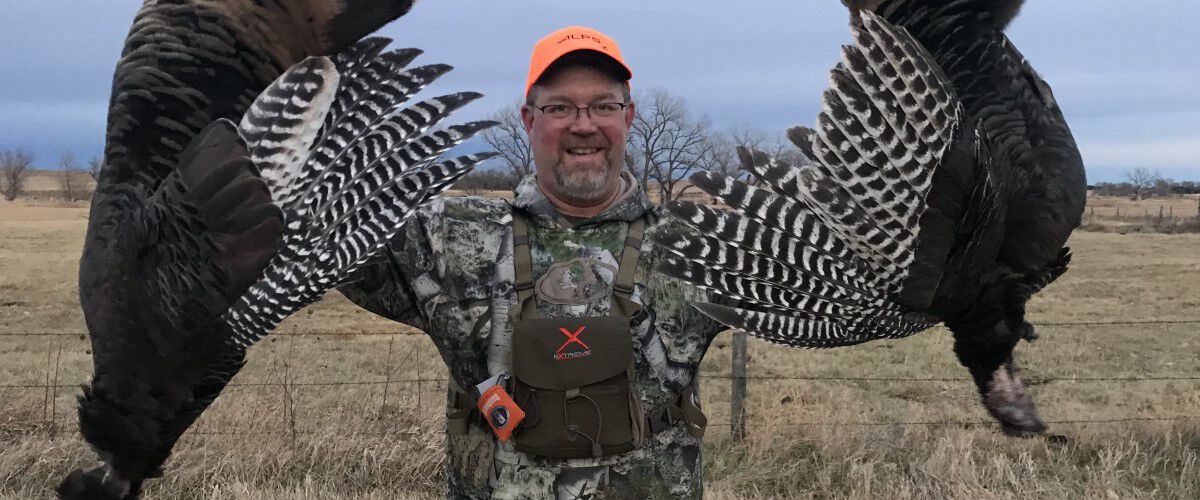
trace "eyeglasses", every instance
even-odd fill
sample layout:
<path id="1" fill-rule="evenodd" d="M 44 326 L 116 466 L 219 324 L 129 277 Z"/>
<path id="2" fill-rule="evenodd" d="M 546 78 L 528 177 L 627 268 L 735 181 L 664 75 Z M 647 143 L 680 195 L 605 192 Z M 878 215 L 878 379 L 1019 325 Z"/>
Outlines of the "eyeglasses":
<path id="1" fill-rule="evenodd" d="M 580 110 L 588 110 L 590 118 L 610 118 L 616 116 L 628 107 L 628 103 L 610 102 L 601 102 L 582 107 L 563 104 L 550 104 L 542 106 L 533 106 L 533 108 L 554 119 L 559 120 L 570 118 L 578 118 Z"/>

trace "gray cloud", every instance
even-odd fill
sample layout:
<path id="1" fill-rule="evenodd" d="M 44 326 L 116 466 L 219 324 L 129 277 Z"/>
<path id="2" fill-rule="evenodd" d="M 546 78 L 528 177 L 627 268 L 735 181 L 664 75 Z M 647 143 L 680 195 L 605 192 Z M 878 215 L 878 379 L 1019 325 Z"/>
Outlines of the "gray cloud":
<path id="1" fill-rule="evenodd" d="M 540 37 L 565 25 L 582 24 L 603 30 L 619 41 L 634 72 L 634 90 L 661 86 L 685 98 L 697 112 L 707 114 L 718 128 L 746 124 L 781 132 L 786 126 L 813 121 L 828 69 L 837 61 L 839 45 L 847 42 L 846 15 L 837 0 L 712 2 L 663 2 L 613 1 L 597 3 L 551 1 L 489 2 L 458 0 L 424 1 L 409 15 L 381 31 L 401 45 L 425 48 L 421 62 L 446 62 L 458 67 L 430 92 L 476 89 L 489 96 L 459 113 L 462 119 L 476 119 L 516 100 L 523 86 L 530 47 Z M 1200 40 L 1190 21 L 1200 17 L 1200 2 L 1185 0 L 1120 1 L 1114 0 L 1058 0 L 1030 2 L 1009 31 L 1009 36 L 1053 86 L 1084 152 L 1092 179 L 1118 178 L 1121 169 L 1137 165 L 1162 169 L 1177 178 L 1200 178 L 1200 101 L 1193 89 L 1200 73 L 1193 54 Z M 7 2 L 4 17 L 21 21 L 0 32 L 0 67 L 6 70 L 0 84 L 0 148 L 21 146 L 35 150 L 42 164 L 50 164 L 63 148 L 83 157 L 100 152 L 112 68 L 138 3 L 132 0 L 49 0 L 36 2 Z"/>

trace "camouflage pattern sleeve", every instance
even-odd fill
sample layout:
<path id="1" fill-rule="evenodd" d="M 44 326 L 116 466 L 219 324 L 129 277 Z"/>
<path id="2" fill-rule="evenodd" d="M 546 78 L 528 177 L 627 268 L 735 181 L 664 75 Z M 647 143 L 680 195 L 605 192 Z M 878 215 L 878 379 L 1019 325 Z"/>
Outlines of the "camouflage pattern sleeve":
<path id="1" fill-rule="evenodd" d="M 731 298 L 709 293 L 694 286 L 654 270 L 660 260 L 665 256 L 662 250 L 651 245 L 646 245 L 649 257 L 645 272 L 648 279 L 663 281 L 661 286 L 656 288 L 659 292 L 651 300 L 655 302 L 669 304 L 671 309 L 677 313 L 678 323 L 676 330 L 680 333 L 674 337 L 695 351 L 686 353 L 686 362 L 698 365 L 712 340 L 719 334 L 730 328 L 707 317 L 690 305 L 696 302 L 707 302 L 736 307 L 738 302 Z M 654 232 L 669 228 L 678 231 L 693 231 L 693 229 L 668 215 L 665 207 L 658 206 L 653 209 L 655 224 L 648 233 L 646 240 L 651 241 Z"/>
<path id="2" fill-rule="evenodd" d="M 495 286 L 494 271 L 504 231 L 511 219 L 507 201 L 467 196 L 463 197 L 438 197 L 420 209 L 390 243 L 386 251 L 360 273 L 353 282 L 338 288 L 348 299 L 371 312 L 414 327 L 428 334 L 444 359 L 454 381 L 465 388 L 487 378 L 487 343 L 492 307 L 492 291 Z"/>
<path id="3" fill-rule="evenodd" d="M 338 288 L 340 292 L 355 304 L 375 314 L 426 331 L 426 324 L 417 305 L 416 297 L 410 286 L 409 263 L 422 256 L 427 261 L 431 252 L 423 221 L 430 219 L 428 206 L 421 209 L 419 214 L 408 219 L 405 226 L 389 244 L 386 250 L 360 269 L 352 281 Z"/>

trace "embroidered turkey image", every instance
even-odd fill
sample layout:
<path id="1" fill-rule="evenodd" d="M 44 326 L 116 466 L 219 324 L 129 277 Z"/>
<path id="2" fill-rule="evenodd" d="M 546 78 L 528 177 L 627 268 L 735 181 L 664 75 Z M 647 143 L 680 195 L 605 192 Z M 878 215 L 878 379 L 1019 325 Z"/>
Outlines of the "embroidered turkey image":
<path id="1" fill-rule="evenodd" d="M 586 305 L 597 301 L 611 294 L 611 282 L 617 271 L 615 266 L 590 257 L 579 257 L 569 261 L 553 264 L 542 277 L 538 279 L 535 290 L 538 298 L 549 303 L 560 305 Z"/>

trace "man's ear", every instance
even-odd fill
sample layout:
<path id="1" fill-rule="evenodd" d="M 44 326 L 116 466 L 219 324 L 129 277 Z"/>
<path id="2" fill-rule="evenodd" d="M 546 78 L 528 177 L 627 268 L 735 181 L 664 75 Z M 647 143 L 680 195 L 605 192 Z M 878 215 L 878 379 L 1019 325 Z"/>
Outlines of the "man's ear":
<path id="1" fill-rule="evenodd" d="M 533 124 L 534 114 L 534 109 L 528 105 L 522 105 L 520 108 L 521 118 L 527 135 L 531 133 Z"/>
<path id="2" fill-rule="evenodd" d="M 625 121 L 627 128 L 631 127 L 634 119 L 636 115 L 635 103 L 631 100 L 626 107 L 625 112 Z"/>

